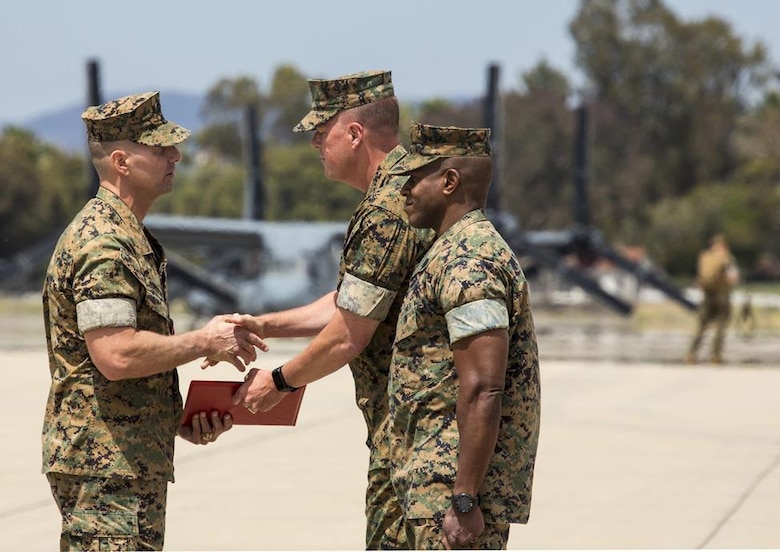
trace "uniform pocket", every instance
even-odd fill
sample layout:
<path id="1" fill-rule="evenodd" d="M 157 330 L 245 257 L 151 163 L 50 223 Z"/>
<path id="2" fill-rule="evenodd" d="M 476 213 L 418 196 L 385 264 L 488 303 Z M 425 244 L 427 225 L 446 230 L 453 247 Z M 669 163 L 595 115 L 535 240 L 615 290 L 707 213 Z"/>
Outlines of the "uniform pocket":
<path id="1" fill-rule="evenodd" d="M 138 519 L 136 514 L 121 512 L 113 512 L 109 513 L 92 510 L 75 510 L 63 521 L 63 533 L 76 536 L 113 537 L 133 540 L 139 535 Z"/>
<path id="2" fill-rule="evenodd" d="M 419 333 L 421 325 L 418 317 L 420 312 L 424 312 L 427 310 L 424 302 L 421 298 L 408 295 L 402 306 L 402 310 L 400 311 L 396 329 L 395 344 L 399 343 Z"/>

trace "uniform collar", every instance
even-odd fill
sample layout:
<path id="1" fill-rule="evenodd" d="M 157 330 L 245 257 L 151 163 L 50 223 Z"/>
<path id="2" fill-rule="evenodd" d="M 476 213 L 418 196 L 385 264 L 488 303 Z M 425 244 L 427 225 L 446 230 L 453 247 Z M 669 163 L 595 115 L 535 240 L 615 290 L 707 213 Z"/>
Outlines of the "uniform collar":
<path id="1" fill-rule="evenodd" d="M 407 154 L 407 150 L 400 144 L 390 151 L 380 164 L 373 178 L 369 189 L 373 188 L 388 180 L 384 178 L 390 169 L 394 165 Z"/>
<path id="2" fill-rule="evenodd" d="M 464 228 L 473 224 L 487 220 L 483 211 L 478 208 L 467 213 L 456 222 L 441 235 L 437 238 L 440 239 L 461 232 Z"/>
<path id="3" fill-rule="evenodd" d="M 138 234 L 145 235 L 144 228 L 131 210 L 118 196 L 108 189 L 101 186 L 98 190 L 96 197 L 110 206 L 130 229 Z M 142 254 L 148 254 L 152 252 L 151 247 L 147 240 L 143 240 L 139 245 Z"/>

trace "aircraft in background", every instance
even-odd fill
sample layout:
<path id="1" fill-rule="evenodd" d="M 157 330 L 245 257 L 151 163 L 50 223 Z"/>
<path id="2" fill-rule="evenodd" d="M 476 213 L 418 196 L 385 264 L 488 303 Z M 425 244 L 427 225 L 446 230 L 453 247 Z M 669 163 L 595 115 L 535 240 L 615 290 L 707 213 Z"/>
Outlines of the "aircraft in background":
<path id="1" fill-rule="evenodd" d="M 281 310 L 309 303 L 334 289 L 337 281 L 341 248 L 347 227 L 347 222 L 275 222 L 254 220 L 162 215 L 151 214 L 143 222 L 166 248 L 171 298 L 184 297 L 192 310 L 203 316 L 231 312 L 256 313 Z"/>
<path id="2" fill-rule="evenodd" d="M 336 287 L 339 257 L 348 222 L 275 222 L 262 220 L 263 188 L 255 112 L 250 108 L 246 112 L 248 165 L 244 219 L 229 219 L 151 214 L 143 222 L 167 249 L 170 299 L 184 298 L 193 311 L 200 316 L 231 312 L 258 313 L 289 308 L 309 303 Z M 500 189 L 496 163 L 486 213 L 519 257 L 528 275 L 547 270 L 586 292 L 622 315 L 631 315 L 636 297 L 611 289 L 590 270 L 598 260 L 607 260 L 635 280 L 637 290 L 642 286 L 653 287 L 685 308 L 692 310 L 697 306 L 656 267 L 635 261 L 611 247 L 591 222 L 587 193 L 587 107 L 585 103 L 576 109 L 574 226 L 565 230 L 524 231 L 513 217 L 501 208 Z M 48 261 L 57 238 L 53 236 L 9 260 L 0 260 L 0 289 L 10 289 Z M 498 66 L 490 65 L 484 108 L 484 126 L 494 129 L 498 102 Z M 89 62 L 88 75 L 90 81 L 88 105 L 101 104 L 95 62 Z M 97 182 L 94 173 L 89 189 L 96 192 Z"/>

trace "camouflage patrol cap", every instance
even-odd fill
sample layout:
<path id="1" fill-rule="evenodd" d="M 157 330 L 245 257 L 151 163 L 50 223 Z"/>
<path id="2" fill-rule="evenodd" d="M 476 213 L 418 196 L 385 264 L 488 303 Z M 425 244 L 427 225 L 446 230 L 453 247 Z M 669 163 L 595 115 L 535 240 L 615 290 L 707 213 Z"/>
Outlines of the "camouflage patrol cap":
<path id="1" fill-rule="evenodd" d="M 439 159 L 449 157 L 491 157 L 490 134 L 490 128 L 468 128 L 435 126 L 412 122 L 411 127 L 411 144 L 408 153 L 391 168 L 390 174 L 406 174 L 425 166 Z"/>
<path id="2" fill-rule="evenodd" d="M 311 109 L 293 129 L 294 132 L 304 132 L 313 130 L 333 117 L 341 111 L 395 96 L 390 71 L 366 71 L 346 75 L 330 80 L 312 79 L 308 80 L 312 98 L 312 104 Z"/>
<path id="3" fill-rule="evenodd" d="M 89 141 L 102 142 L 126 140 L 149 146 L 172 146 L 185 140 L 192 132 L 174 123 L 167 121 L 163 116 L 160 105 L 159 92 L 153 91 L 122 97 L 100 105 L 88 107 L 81 117 L 87 128 L 87 136 Z"/>

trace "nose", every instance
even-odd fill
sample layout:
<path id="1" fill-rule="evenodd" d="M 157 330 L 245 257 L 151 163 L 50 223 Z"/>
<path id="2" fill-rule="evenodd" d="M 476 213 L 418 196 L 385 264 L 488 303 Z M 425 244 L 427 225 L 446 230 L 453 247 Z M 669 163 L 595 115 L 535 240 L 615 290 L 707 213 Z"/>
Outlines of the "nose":
<path id="1" fill-rule="evenodd" d="M 310 144 L 311 142 L 312 147 L 319 149 L 321 145 L 321 137 L 320 133 L 315 131 L 313 134 L 312 138 Z"/>
<path id="2" fill-rule="evenodd" d="M 400 190 L 401 195 L 404 197 L 408 196 L 411 188 L 411 184 L 412 180 L 410 176 Z"/>
<path id="3" fill-rule="evenodd" d="M 176 163 L 181 160 L 182 156 L 179 150 L 176 146 L 169 146 L 167 153 L 168 157 L 171 162 Z"/>

